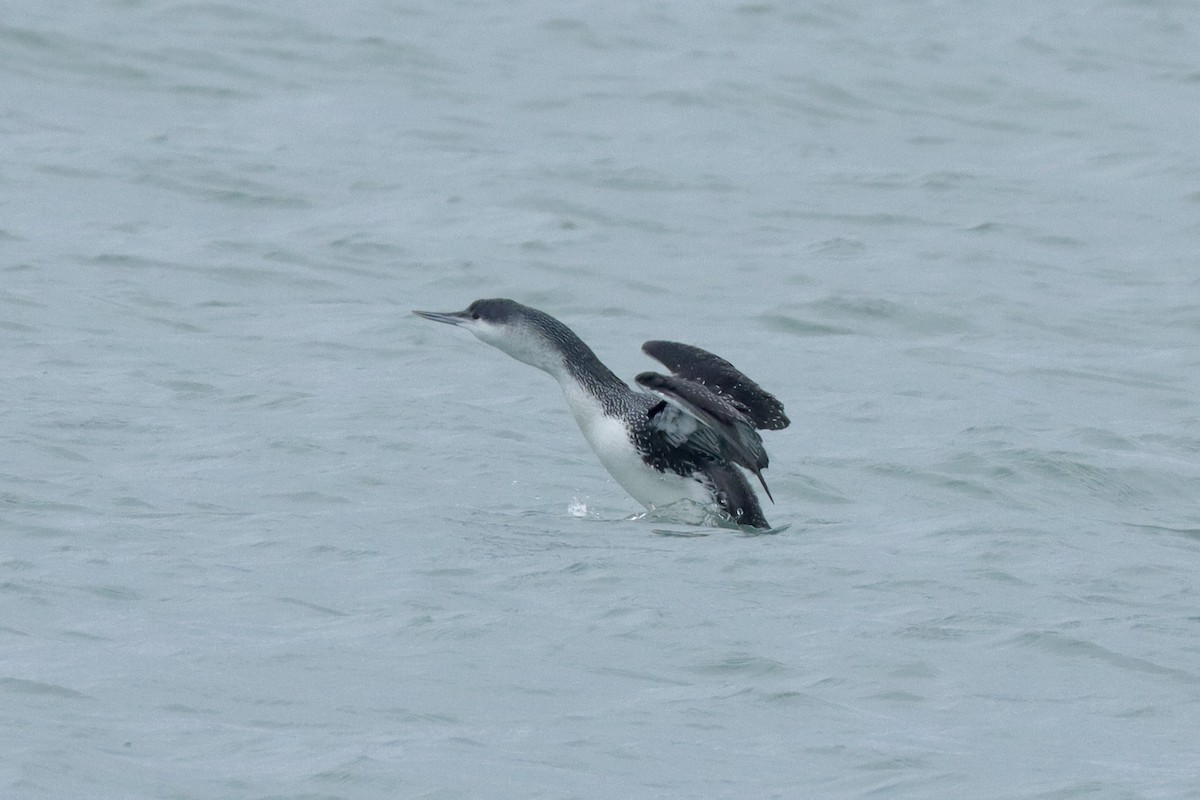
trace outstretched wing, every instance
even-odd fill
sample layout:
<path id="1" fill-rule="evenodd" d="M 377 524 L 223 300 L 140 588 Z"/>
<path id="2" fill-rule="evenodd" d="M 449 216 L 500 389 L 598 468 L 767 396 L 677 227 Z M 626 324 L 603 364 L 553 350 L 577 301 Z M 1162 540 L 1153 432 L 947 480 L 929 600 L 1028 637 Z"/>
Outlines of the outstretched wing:
<path id="1" fill-rule="evenodd" d="M 677 377 L 699 385 L 729 401 L 757 428 L 771 430 L 785 429 L 791 422 L 784 412 L 783 404 L 727 361 L 701 348 L 676 342 L 655 340 L 646 342 L 642 348 L 643 352 L 662 363 Z"/>
<path id="2" fill-rule="evenodd" d="M 645 371 L 634 378 L 637 383 L 664 401 L 650 409 L 651 422 L 677 447 L 685 442 L 708 455 L 742 465 L 755 474 L 769 497 L 774 502 L 761 471 L 768 466 L 768 458 L 753 421 L 735 401 L 709 389 L 706 385 L 675 375 L 669 376 Z"/>

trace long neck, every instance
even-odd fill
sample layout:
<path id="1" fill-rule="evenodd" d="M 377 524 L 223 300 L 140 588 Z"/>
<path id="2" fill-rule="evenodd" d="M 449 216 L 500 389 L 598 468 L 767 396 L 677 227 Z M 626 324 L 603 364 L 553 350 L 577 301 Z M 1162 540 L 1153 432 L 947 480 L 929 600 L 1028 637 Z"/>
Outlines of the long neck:
<path id="1" fill-rule="evenodd" d="M 628 390 L 628 385 L 599 360 L 592 350 L 580 340 L 580 349 L 569 354 L 565 361 L 565 369 L 570 378 L 582 384 L 595 392 L 600 392 L 619 388 Z"/>
<path id="2" fill-rule="evenodd" d="M 541 317 L 541 335 L 553 342 L 555 354 L 550 363 L 536 364 L 552 374 L 566 388 L 569 383 L 576 385 L 597 398 L 616 392 L 630 392 L 628 385 L 602 363 L 589 346 L 585 343 L 569 328 L 553 317 L 537 312 Z"/>
<path id="3" fill-rule="evenodd" d="M 563 356 L 560 368 L 552 371 L 562 388 L 581 426 L 586 429 L 585 417 L 598 411 L 609 416 L 617 416 L 628 403 L 628 395 L 634 394 L 628 385 L 599 360 L 593 351 L 571 331 L 564 326 L 557 337 Z"/>
<path id="4" fill-rule="evenodd" d="M 572 351 L 564 360 L 563 369 L 556 376 L 582 428 L 584 422 L 578 418 L 581 411 L 592 409 L 609 416 L 617 416 L 623 406 L 622 399 L 631 392 L 629 386 L 599 360 L 592 351 L 580 342 L 582 349 Z"/>
<path id="5" fill-rule="evenodd" d="M 603 427 L 605 418 L 620 417 L 628 404 L 628 395 L 632 394 L 632 390 L 598 359 L 589 349 L 586 354 L 576 351 L 570 357 L 564 359 L 563 368 L 555 373 L 568 405 L 586 439 L 596 448 L 596 438 Z"/>

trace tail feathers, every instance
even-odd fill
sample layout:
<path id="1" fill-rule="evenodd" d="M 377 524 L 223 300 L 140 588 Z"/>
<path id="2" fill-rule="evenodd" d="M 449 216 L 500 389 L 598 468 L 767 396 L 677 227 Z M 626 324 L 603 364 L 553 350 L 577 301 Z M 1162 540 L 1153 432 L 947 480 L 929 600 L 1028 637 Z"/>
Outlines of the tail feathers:
<path id="1" fill-rule="evenodd" d="M 757 497 L 742 472 L 735 466 L 712 461 L 707 467 L 705 472 L 713 484 L 715 498 L 722 511 L 739 525 L 763 529 L 770 528 Z"/>

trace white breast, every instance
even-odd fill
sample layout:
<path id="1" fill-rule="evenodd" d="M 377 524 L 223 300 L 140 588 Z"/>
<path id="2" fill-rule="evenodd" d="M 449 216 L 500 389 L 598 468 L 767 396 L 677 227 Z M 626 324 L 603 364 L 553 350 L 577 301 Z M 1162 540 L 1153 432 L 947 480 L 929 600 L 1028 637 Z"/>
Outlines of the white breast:
<path id="1" fill-rule="evenodd" d="M 706 488 L 697 479 L 657 471 L 646 464 L 635 447 L 625 423 L 620 419 L 606 415 L 596 399 L 571 381 L 563 381 L 562 386 L 569 406 L 585 438 L 614 479 L 636 500 L 649 509 L 659 508 L 685 500 L 707 505 L 712 499 Z"/>

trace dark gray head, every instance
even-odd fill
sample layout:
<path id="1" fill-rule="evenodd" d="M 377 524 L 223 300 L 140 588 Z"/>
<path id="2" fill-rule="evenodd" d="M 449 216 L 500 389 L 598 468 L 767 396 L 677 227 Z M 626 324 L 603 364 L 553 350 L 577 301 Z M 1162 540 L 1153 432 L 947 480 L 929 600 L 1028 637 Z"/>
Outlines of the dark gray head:
<path id="1" fill-rule="evenodd" d="M 590 355 L 590 351 L 572 331 L 552 316 L 509 299 L 476 299 L 465 311 L 447 313 L 418 311 L 412 313 L 424 318 L 457 326 L 468 330 L 482 341 L 496 347 L 518 360 L 536 367 L 558 377 L 564 371 L 564 360 L 581 348 Z"/>

